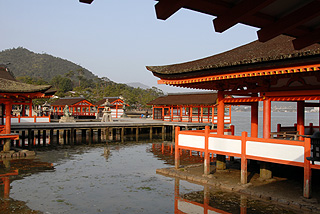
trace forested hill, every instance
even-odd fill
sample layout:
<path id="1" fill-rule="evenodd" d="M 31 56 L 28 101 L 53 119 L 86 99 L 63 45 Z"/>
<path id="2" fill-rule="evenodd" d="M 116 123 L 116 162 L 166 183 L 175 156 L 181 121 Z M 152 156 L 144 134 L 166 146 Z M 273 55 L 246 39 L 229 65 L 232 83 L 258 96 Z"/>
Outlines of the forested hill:
<path id="1" fill-rule="evenodd" d="M 94 103 L 106 97 L 111 97 L 122 96 L 127 104 L 129 104 L 131 109 L 139 109 L 148 107 L 147 103 L 156 98 L 163 95 L 163 92 L 159 89 L 155 87 L 143 89 L 144 88 L 136 88 L 123 84 L 113 82 L 106 77 L 99 78 L 84 68 L 69 61 L 46 54 L 40 54 L 34 53 L 24 48 L 19 47 L 0 52 L 0 63 L 9 64 L 7 65 L 19 81 L 31 84 L 38 85 L 44 84 L 51 85 L 58 92 L 54 93 L 59 97 L 67 97 L 65 96 L 77 97 L 81 96 Z M 44 100 L 40 100 L 39 102 L 44 102 Z M 54 100 L 47 100 L 50 102 Z M 38 102 L 37 100 L 33 102 Z"/>
<path id="2" fill-rule="evenodd" d="M 8 49 L 0 52 L 0 63 L 11 63 L 7 65 L 12 72 L 13 72 L 16 77 L 26 76 L 39 78 L 50 81 L 54 76 L 60 75 L 62 76 L 71 71 L 72 71 L 76 74 L 73 76 L 79 75 L 83 76 L 88 79 L 92 79 L 97 77 L 93 73 L 86 69 L 74 63 L 67 60 L 50 55 L 45 53 L 41 54 L 32 52 L 27 49 L 22 47 L 17 47 L 19 48 Z"/>

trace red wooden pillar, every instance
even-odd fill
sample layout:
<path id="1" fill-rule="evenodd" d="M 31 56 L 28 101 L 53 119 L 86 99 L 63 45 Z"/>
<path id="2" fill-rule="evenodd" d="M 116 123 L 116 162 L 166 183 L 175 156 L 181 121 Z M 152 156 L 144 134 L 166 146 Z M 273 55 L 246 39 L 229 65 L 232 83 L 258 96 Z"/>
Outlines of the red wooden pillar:
<path id="1" fill-rule="evenodd" d="M 190 107 L 190 116 L 189 121 L 192 122 L 193 114 L 193 109 L 194 108 Z"/>
<path id="2" fill-rule="evenodd" d="M 267 97 L 263 102 L 263 138 L 268 139 L 270 138 L 271 126 L 271 102 Z"/>
<path id="3" fill-rule="evenodd" d="M 205 146 L 204 163 L 204 173 L 205 175 L 209 175 L 210 173 L 210 153 L 208 151 L 208 144 L 209 138 L 210 128 L 209 126 L 205 126 Z"/>
<path id="4" fill-rule="evenodd" d="M 171 117 L 170 121 L 173 121 L 173 107 L 171 105 L 170 110 L 170 117 Z"/>
<path id="5" fill-rule="evenodd" d="M 202 123 L 203 121 L 203 106 L 201 106 L 200 109 L 200 121 L 198 121 Z"/>
<path id="6" fill-rule="evenodd" d="M 263 138 L 268 139 L 270 138 L 271 126 L 271 101 L 270 101 L 267 96 L 266 98 L 263 102 Z M 264 179 L 268 179 L 272 178 L 272 174 L 271 167 L 270 163 L 266 162 L 261 162 L 260 165 L 260 178 Z"/>
<path id="7" fill-rule="evenodd" d="M 311 153 L 311 139 L 309 138 L 305 138 L 304 145 L 305 149 L 304 160 L 304 181 L 303 196 L 306 198 L 310 198 L 311 196 L 311 173 L 312 173 L 310 165 L 310 161 L 306 159 L 306 157 L 310 157 Z"/>
<path id="8" fill-rule="evenodd" d="M 178 138 L 180 130 L 180 127 L 176 127 L 175 130 L 175 168 L 178 169 L 179 169 L 180 163 L 180 152 Z"/>
<path id="9" fill-rule="evenodd" d="M 224 96 L 223 91 L 218 91 L 218 103 L 217 110 L 218 108 L 217 121 L 217 134 L 222 135 L 224 134 L 224 101 L 223 103 Z"/>
<path id="10" fill-rule="evenodd" d="M 298 101 L 297 104 L 297 130 L 299 135 L 304 135 L 304 116 L 305 118 L 304 109 L 304 101 Z M 299 137 L 299 140 L 303 140 L 303 137 Z"/>
<path id="11" fill-rule="evenodd" d="M 246 144 L 247 132 L 242 132 L 241 143 L 241 184 L 246 184 L 247 182 L 247 166 L 246 149 Z"/>
<path id="12" fill-rule="evenodd" d="M 224 135 L 224 112 L 225 108 L 224 101 L 223 102 L 224 96 L 223 91 L 218 91 L 218 105 L 217 124 L 217 134 L 220 135 Z M 224 155 L 217 155 L 216 162 L 216 169 L 219 170 L 225 170 L 226 168 L 226 156 Z"/>
<path id="13" fill-rule="evenodd" d="M 5 126 L 6 134 L 10 134 L 11 132 L 11 118 L 12 104 L 11 102 L 7 102 L 6 104 L 5 102 L 5 109 L 6 121 Z"/>
<path id="14" fill-rule="evenodd" d="M 213 125 L 214 123 L 214 107 L 212 107 L 211 110 L 212 110 L 211 113 L 211 121 Z"/>
<path id="15" fill-rule="evenodd" d="M 22 108 L 22 116 L 25 116 L 25 105 L 23 103 Z"/>
<path id="16" fill-rule="evenodd" d="M 29 105 L 29 117 L 33 116 L 32 115 L 32 101 Z"/>
<path id="17" fill-rule="evenodd" d="M 251 137 L 258 137 L 258 103 L 256 102 L 251 105 Z"/>

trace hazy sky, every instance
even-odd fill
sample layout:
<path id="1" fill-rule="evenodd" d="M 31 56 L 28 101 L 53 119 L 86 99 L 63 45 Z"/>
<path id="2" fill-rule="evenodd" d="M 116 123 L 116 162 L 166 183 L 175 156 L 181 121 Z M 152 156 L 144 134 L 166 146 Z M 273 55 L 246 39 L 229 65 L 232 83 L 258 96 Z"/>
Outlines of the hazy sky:
<path id="1" fill-rule="evenodd" d="M 108 77 L 113 81 L 121 83 L 140 82 L 149 86 L 155 86 L 167 92 L 175 92 L 184 91 L 183 89 L 164 85 L 157 85 L 158 78 L 154 77 L 144 66 L 149 65 L 163 65 L 183 62 L 205 57 L 229 50 L 257 39 L 255 28 L 242 25 L 238 25 L 221 34 L 214 32 L 212 21 L 215 17 L 188 10 L 180 10 L 165 21 L 156 19 L 154 7 L 157 1 L 151 0 L 96 0 L 90 5 L 81 3 L 77 0 L 0 0 L 1 11 L 0 16 L 1 35 L 0 40 L 0 51 L 21 46 L 37 53 L 47 53 L 57 57 L 69 60 L 84 67 L 100 77 Z"/>

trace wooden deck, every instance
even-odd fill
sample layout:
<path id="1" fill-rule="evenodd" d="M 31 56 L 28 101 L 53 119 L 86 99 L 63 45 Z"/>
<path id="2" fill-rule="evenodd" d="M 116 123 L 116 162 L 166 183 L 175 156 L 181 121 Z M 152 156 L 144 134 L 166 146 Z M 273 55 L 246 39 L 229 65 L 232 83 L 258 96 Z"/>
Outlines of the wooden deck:
<path id="1" fill-rule="evenodd" d="M 192 130 L 203 129 L 207 125 L 213 125 L 206 123 L 169 122 L 162 121 L 158 121 L 142 118 L 126 118 L 108 122 L 91 122 L 61 123 L 20 123 L 12 124 L 11 131 L 19 136 L 19 140 L 12 141 L 11 146 L 14 147 L 28 148 L 62 144 L 65 145 L 71 145 L 89 143 L 89 144 L 110 141 L 114 140 L 124 142 L 127 136 L 134 137 L 137 142 L 142 134 L 149 136 L 151 141 L 157 134 L 157 138 L 162 137 L 162 140 L 174 140 L 175 131 L 175 127 L 179 126 L 183 130 L 187 130 L 194 129 Z"/>

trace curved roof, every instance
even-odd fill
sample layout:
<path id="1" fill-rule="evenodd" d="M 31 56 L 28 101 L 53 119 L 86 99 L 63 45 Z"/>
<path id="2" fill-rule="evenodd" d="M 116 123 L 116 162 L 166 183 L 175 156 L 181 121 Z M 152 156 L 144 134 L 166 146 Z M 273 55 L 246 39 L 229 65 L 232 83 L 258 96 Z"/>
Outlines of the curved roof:
<path id="1" fill-rule="evenodd" d="M 27 93 L 40 92 L 44 92 L 51 88 L 53 86 L 49 85 L 35 85 L 23 83 L 16 80 L 15 78 L 5 66 L 1 65 L 0 66 L 0 92 L 5 93 Z"/>
<path id="2" fill-rule="evenodd" d="M 106 102 L 106 99 L 108 99 L 108 101 L 110 104 L 115 101 L 120 99 L 121 101 L 121 98 L 119 97 L 105 97 L 101 100 L 100 100 L 93 105 L 100 106 Z"/>
<path id="3" fill-rule="evenodd" d="M 85 101 L 91 104 L 92 105 L 94 104 L 92 104 L 84 98 L 82 97 L 68 97 L 66 98 L 61 98 L 57 100 L 52 103 L 51 102 L 51 106 L 63 106 L 67 105 L 69 106 L 74 105 L 80 102 Z"/>
<path id="4" fill-rule="evenodd" d="M 191 93 L 189 94 L 171 94 L 164 96 L 159 97 L 152 101 L 147 104 L 149 105 L 215 105 L 216 103 L 217 97 L 217 93 Z"/>
<path id="5" fill-rule="evenodd" d="M 206 71 L 210 73 L 221 72 L 228 72 L 229 70 L 223 68 L 237 67 L 247 65 L 255 65 L 263 63 L 272 63 L 281 60 L 290 59 L 290 60 L 306 58 L 307 57 L 320 57 L 320 44 L 315 44 L 301 50 L 295 50 L 292 44 L 293 37 L 281 35 L 264 43 L 256 41 L 250 43 L 228 51 L 215 55 L 201 59 L 183 63 L 160 66 L 145 66 L 148 70 L 152 71 L 155 76 L 172 78 L 170 76 L 176 75 L 180 76 L 180 75 L 192 72 Z"/>

